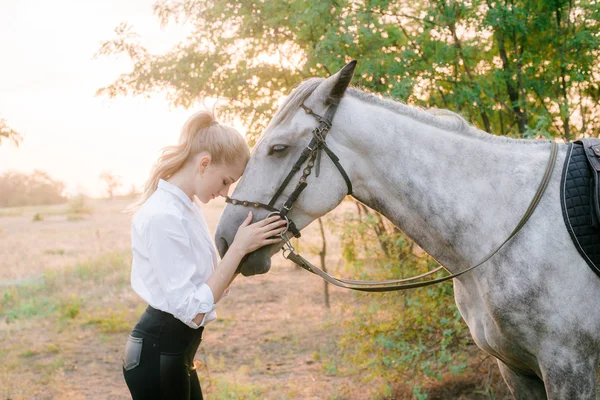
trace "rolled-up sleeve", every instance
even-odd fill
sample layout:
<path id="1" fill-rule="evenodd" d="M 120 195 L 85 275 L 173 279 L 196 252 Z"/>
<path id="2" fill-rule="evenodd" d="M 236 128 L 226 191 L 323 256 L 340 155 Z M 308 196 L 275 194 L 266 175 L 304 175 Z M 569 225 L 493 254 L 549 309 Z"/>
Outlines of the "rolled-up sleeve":
<path id="1" fill-rule="evenodd" d="M 180 217 L 176 215 L 165 213 L 152 216 L 147 229 L 147 239 L 150 262 L 155 273 L 159 284 L 164 293 L 169 311 L 177 318 L 192 328 L 197 328 L 204 325 L 207 314 L 213 311 L 216 307 L 213 294 L 209 286 L 205 283 L 199 286 L 192 283 L 191 278 L 197 268 L 203 268 L 212 269 L 210 254 L 199 259 L 205 259 L 206 265 L 197 265 L 197 261 L 193 256 L 190 238 Z M 206 314 L 199 326 L 192 321 L 200 313 Z"/>

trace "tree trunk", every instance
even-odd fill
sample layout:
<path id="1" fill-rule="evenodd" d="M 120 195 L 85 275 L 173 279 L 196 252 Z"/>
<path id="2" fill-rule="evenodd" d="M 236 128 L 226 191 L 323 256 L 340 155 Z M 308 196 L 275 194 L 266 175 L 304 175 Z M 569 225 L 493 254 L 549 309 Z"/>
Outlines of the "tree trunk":
<path id="1" fill-rule="evenodd" d="M 321 268 L 324 272 L 327 272 L 326 264 L 325 260 L 326 256 L 326 238 L 323 225 L 321 218 L 318 218 L 318 221 L 322 239 L 322 248 L 319 254 L 320 258 Z M 330 309 L 330 304 L 328 287 L 329 283 L 324 280 L 324 296 L 325 304 L 326 308 Z"/>

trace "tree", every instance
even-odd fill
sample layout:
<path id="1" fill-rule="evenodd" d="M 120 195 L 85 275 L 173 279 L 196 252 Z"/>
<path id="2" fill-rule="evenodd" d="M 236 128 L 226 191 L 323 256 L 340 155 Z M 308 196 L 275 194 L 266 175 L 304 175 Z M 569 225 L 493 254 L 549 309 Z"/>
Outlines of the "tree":
<path id="1" fill-rule="evenodd" d="M 252 140 L 262 133 L 283 94 L 308 76 L 329 76 L 351 59 L 358 59 L 354 86 L 420 107 L 451 109 L 489 133 L 518 137 L 560 137 L 569 140 L 582 135 L 598 136 L 600 108 L 600 9 L 597 0 L 418 0 L 406 2 L 387 0 L 265 0 L 259 1 L 159 0 L 153 8 L 161 24 L 184 23 L 193 26 L 192 35 L 164 54 L 151 54 L 140 43 L 132 28 L 125 23 L 116 28 L 116 38 L 103 43 L 98 55 L 128 54 L 134 67 L 97 93 L 103 95 L 149 94 L 155 91 L 165 91 L 173 104 L 188 107 L 205 97 L 224 97 L 231 100 L 223 109 L 227 117 L 238 116 L 246 125 Z M 353 304 L 357 316 L 349 325 L 347 338 L 342 341 L 355 365 L 376 376 L 418 375 L 439 378 L 444 370 L 459 371 L 466 367 L 463 343 L 467 331 L 450 297 L 452 285 L 446 284 L 395 296 L 370 297 L 364 305 Z M 413 254 L 413 243 L 378 217 L 365 211 L 355 223 L 344 221 L 342 238 L 345 264 L 375 279 L 394 279 L 431 270 L 435 261 Z M 365 271 L 365 260 L 375 260 L 376 269 Z M 400 309 L 401 313 L 385 312 Z"/>
<path id="2" fill-rule="evenodd" d="M 65 184 L 52 178 L 45 172 L 36 169 L 33 173 L 27 174 L 15 171 L 8 171 L 0 175 L 0 207 L 9 207 L 35 205 L 43 205 L 58 204 L 66 202 L 67 198 L 63 195 L 65 188 Z"/>
<path id="3" fill-rule="evenodd" d="M 132 183 L 130 187 L 129 193 L 127 195 L 128 197 L 133 198 L 137 198 L 140 194 L 140 193 L 134 184 Z"/>
<path id="4" fill-rule="evenodd" d="M 4 119 L 0 118 L 0 144 L 2 144 L 2 140 L 5 139 L 11 140 L 14 144 L 18 147 L 22 140 L 22 138 L 20 134 L 9 127 Z"/>
<path id="5" fill-rule="evenodd" d="M 117 37 L 103 44 L 98 55 L 126 53 L 133 61 L 133 69 L 97 93 L 112 96 L 128 94 L 148 94 L 157 90 L 166 91 L 173 104 L 188 107 L 204 97 L 222 97 L 232 100 L 223 110 L 226 117 L 241 117 L 253 139 L 263 131 L 281 96 L 302 79 L 316 75 L 327 76 L 352 58 L 359 59 L 355 85 L 417 106 L 445 108 L 462 113 L 469 120 L 488 132 L 519 137 L 559 136 L 568 139 L 583 135 L 597 135 L 600 92 L 598 58 L 600 51 L 599 8 L 594 0 L 556 0 L 551 2 L 526 0 L 473 0 L 469 2 L 434 0 L 399 3 L 387 0 L 366 0 L 362 2 L 347 0 L 267 0 L 263 2 L 191 0 L 160 0 L 153 8 L 163 26 L 172 22 L 190 24 L 195 28 L 191 36 L 163 55 L 150 54 L 138 41 L 130 26 L 123 24 L 116 28 Z"/>
<path id="6" fill-rule="evenodd" d="M 112 199 L 116 190 L 122 186 L 122 177 L 115 175 L 111 172 L 105 171 L 100 174 L 100 179 L 105 182 L 106 188 L 107 196 Z"/>

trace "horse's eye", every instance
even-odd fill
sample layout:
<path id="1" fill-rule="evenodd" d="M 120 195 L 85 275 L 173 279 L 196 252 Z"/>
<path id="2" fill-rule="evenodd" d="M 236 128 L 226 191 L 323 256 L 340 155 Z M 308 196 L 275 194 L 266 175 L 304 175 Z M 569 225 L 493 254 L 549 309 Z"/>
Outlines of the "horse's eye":
<path id="1" fill-rule="evenodd" d="M 279 144 L 272 146 L 269 151 L 269 155 L 273 154 L 275 152 L 281 152 L 287 149 L 289 147 L 286 145 Z"/>

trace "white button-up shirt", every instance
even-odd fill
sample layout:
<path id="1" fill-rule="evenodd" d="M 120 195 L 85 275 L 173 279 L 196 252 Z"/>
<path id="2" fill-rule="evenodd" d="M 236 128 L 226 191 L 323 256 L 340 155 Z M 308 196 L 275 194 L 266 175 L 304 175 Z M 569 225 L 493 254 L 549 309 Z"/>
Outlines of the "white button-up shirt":
<path id="1" fill-rule="evenodd" d="M 214 296 L 209 286 L 205 283 L 217 265 L 217 257 L 212 238 L 200 207 L 192 201 L 181 188 L 164 180 L 160 179 L 156 190 L 133 216 L 131 234 L 133 258 L 131 276 L 131 284 L 134 291 L 152 307 L 170 313 L 192 328 L 196 328 L 216 319 Z M 206 313 L 200 325 L 195 324 L 192 320 L 198 313 Z"/>

